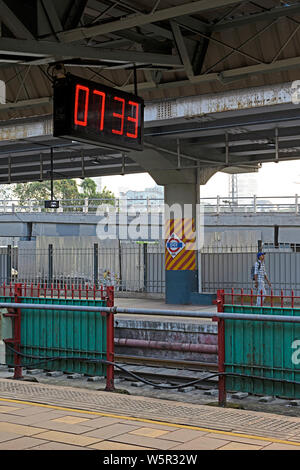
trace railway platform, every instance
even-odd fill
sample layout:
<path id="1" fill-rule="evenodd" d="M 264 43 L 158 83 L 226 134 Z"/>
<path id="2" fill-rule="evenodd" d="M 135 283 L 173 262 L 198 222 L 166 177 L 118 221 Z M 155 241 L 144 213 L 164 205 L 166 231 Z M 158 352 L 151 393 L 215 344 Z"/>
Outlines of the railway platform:
<path id="1" fill-rule="evenodd" d="M 0 379 L 0 450 L 100 450 L 112 453 L 116 451 L 151 451 L 158 450 L 172 452 L 196 450 L 300 450 L 300 418 L 259 412 L 194 404 L 95 390 L 86 390 L 69 387 L 6 379 Z"/>

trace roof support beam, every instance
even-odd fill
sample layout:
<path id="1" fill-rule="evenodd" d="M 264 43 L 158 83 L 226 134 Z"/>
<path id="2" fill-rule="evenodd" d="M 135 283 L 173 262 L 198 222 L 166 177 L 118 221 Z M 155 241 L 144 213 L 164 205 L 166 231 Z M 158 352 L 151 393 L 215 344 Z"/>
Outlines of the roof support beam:
<path id="1" fill-rule="evenodd" d="M 271 9 L 260 13 L 249 15 L 223 22 L 219 23 L 213 27 L 213 31 L 219 31 L 236 28 L 253 23 L 263 22 L 282 17 L 292 16 L 300 14 L 300 7 L 299 3 L 292 5 L 281 7 Z"/>
<path id="2" fill-rule="evenodd" d="M 189 80 L 174 81 L 170 82 L 160 83 L 155 88 L 162 89 L 199 84 L 207 82 L 218 81 L 224 84 L 243 79 L 254 74 L 260 74 L 277 72 L 294 69 L 300 69 L 300 56 L 279 60 L 269 64 L 260 64 L 228 70 L 218 73 L 210 73 L 195 75 Z M 154 87 L 151 83 L 145 82 L 139 84 L 139 90 L 148 90 Z M 128 91 L 132 89 L 132 85 L 129 85 L 123 88 Z"/>
<path id="3" fill-rule="evenodd" d="M 161 21 L 172 19 L 180 16 L 184 16 L 202 12 L 242 2 L 241 1 L 229 0 L 199 0 L 197 1 L 157 11 L 152 14 L 140 14 L 127 17 L 124 19 L 90 27 L 84 27 L 62 32 L 59 36 L 62 42 L 69 42 L 76 41 L 81 39 L 95 37 L 101 34 L 101 35 L 145 25 Z"/>
<path id="4" fill-rule="evenodd" d="M 135 51 L 128 51 L 122 50 L 122 52 L 114 50 L 109 50 L 102 48 L 96 48 L 76 45 L 70 45 L 60 44 L 48 41 L 39 41 L 29 40 L 25 41 L 16 39 L 6 38 L 0 38 L 0 54 L 7 54 L 28 57 L 32 60 L 36 57 L 35 64 L 38 64 L 37 58 L 41 58 L 43 64 L 46 56 L 53 57 L 53 61 L 58 60 L 69 60 L 73 58 L 87 59 L 92 59 L 100 62 L 101 60 L 116 63 L 124 63 L 129 62 L 139 64 L 151 64 L 174 67 L 178 67 L 182 66 L 179 57 L 165 54 L 150 53 Z M 24 60 L 23 64 L 27 65 L 31 62 Z"/>
<path id="5" fill-rule="evenodd" d="M 171 27 L 173 32 L 174 38 L 178 53 L 184 66 L 184 68 L 188 78 L 192 77 L 194 74 L 193 69 L 187 49 L 180 28 L 176 22 L 175 21 L 171 21 Z"/>
<path id="6" fill-rule="evenodd" d="M 25 26 L 16 16 L 3 0 L 0 0 L 0 19 L 17 38 L 28 39 L 34 39 L 34 37 L 31 33 Z"/>
<path id="7" fill-rule="evenodd" d="M 55 33 L 63 30 L 63 27 L 52 0 L 42 0 L 42 3 L 48 17 L 48 21 L 49 21 L 51 27 Z"/>

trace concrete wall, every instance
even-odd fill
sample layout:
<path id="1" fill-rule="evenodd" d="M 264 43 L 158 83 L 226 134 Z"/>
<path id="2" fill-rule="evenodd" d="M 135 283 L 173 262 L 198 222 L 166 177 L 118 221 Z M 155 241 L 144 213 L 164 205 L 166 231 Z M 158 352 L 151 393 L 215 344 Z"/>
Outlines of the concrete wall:
<path id="1" fill-rule="evenodd" d="M 265 242 L 273 242 L 275 234 L 275 225 L 279 226 L 278 241 L 284 243 L 300 243 L 300 215 L 294 214 L 275 213 L 239 214 L 232 213 L 216 215 L 208 214 L 204 217 L 206 243 L 226 245 L 251 244 L 259 239 Z M 36 214 L 16 213 L 14 214 L 0 216 L 0 237 L 15 237 L 25 240 L 31 240 L 41 236 L 63 237 L 67 236 L 97 237 L 97 224 L 101 223 L 102 229 L 106 223 L 106 219 L 93 215 L 85 214 L 81 215 L 71 214 Z M 162 216 L 157 214 L 151 216 L 147 214 L 139 218 L 130 215 L 128 222 L 134 229 L 139 224 L 140 239 L 157 240 L 163 233 Z M 125 218 L 117 218 L 116 235 L 125 238 L 128 227 Z"/>
<path id="2" fill-rule="evenodd" d="M 179 321 L 124 319 L 115 316 L 115 337 L 119 338 L 134 339 L 150 341 L 160 341 L 168 343 L 185 343 L 209 345 L 217 345 L 217 325 L 210 322 L 196 323 Z M 132 356 L 153 357 L 161 359 L 166 359 L 183 360 L 213 363 L 217 363 L 217 354 L 182 351 L 155 349 L 147 349 L 135 347 L 115 346 L 115 354 L 124 354 Z"/>

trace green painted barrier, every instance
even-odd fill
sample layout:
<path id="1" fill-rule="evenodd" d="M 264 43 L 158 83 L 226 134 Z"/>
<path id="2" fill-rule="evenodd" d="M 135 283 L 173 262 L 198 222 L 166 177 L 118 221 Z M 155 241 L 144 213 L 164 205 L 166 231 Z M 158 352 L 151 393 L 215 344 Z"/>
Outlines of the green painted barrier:
<path id="1" fill-rule="evenodd" d="M 21 357 L 22 366 L 39 368 L 51 371 L 56 370 L 71 373 L 78 373 L 101 376 L 106 375 L 106 367 L 101 362 L 95 363 L 89 362 L 84 359 L 106 359 L 107 349 L 107 315 L 101 315 L 101 306 L 106 306 L 107 302 L 103 300 L 68 299 L 21 297 L 20 302 L 24 304 L 28 303 L 43 304 L 93 306 L 99 306 L 99 312 L 81 311 L 69 311 L 61 309 L 53 310 L 27 308 L 21 310 L 21 353 L 25 355 Z M 7 346 L 6 351 L 6 364 L 14 366 L 14 354 Z M 0 297 L 0 302 L 11 302 L 13 297 Z M 67 357 L 62 360 L 55 360 L 56 357 Z M 49 357 L 54 360 L 44 360 Z"/>
<path id="2" fill-rule="evenodd" d="M 236 377 L 226 376 L 226 390 L 231 391 L 241 391 L 259 395 L 266 395 L 298 399 L 300 399 L 300 323 L 283 322 L 232 320 L 225 319 L 225 371 L 235 373 L 280 380 L 283 382 L 272 380 L 263 380 L 258 378 Z M 269 315 L 300 316 L 300 308 L 259 307 L 246 305 L 224 305 L 224 313 L 231 313 L 256 314 Z M 284 381 L 298 382 L 299 385 L 290 383 Z"/>

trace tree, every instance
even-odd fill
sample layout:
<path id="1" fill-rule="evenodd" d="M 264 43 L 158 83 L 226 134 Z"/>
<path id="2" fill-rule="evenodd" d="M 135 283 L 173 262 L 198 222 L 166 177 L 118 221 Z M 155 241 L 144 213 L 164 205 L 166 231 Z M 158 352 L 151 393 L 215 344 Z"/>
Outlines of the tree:
<path id="1" fill-rule="evenodd" d="M 0 201 L 3 201 L 8 200 L 12 198 L 12 187 L 13 186 L 4 184 L 5 185 L 0 185 Z"/>
<path id="2" fill-rule="evenodd" d="M 105 187 L 102 192 L 97 192 L 97 187 L 95 182 L 90 178 L 85 178 L 82 183 L 78 186 L 76 180 L 72 179 L 55 180 L 53 185 L 54 199 L 61 201 L 61 206 L 69 205 L 71 200 L 75 202 L 78 208 L 84 205 L 85 199 L 101 199 L 110 204 L 114 204 L 115 197 L 114 194 Z M 18 199 L 20 206 L 28 205 L 28 201 L 41 204 L 46 200 L 50 200 L 51 196 L 51 185 L 50 181 L 46 181 L 42 182 L 38 182 L 20 183 L 16 184 L 12 191 L 14 198 Z"/>
<path id="3" fill-rule="evenodd" d="M 43 181 L 45 182 L 40 182 L 18 183 L 13 190 L 13 195 L 18 199 L 21 206 L 25 205 L 30 201 L 37 203 L 41 203 L 45 200 L 49 200 L 51 197 L 51 185 L 50 181 Z M 79 198 L 79 193 L 76 181 L 74 180 L 58 180 L 54 182 L 53 186 L 54 192 L 54 197 L 59 200 L 72 199 Z"/>
<path id="4" fill-rule="evenodd" d="M 89 199 L 89 210 L 96 210 L 98 205 L 107 205 L 105 204 L 114 205 L 115 203 L 115 198 L 114 194 L 105 187 L 103 189 L 100 193 L 97 190 L 97 186 L 94 180 L 90 178 L 86 178 L 81 184 L 80 186 L 83 191 L 81 195 L 83 199 Z"/>

